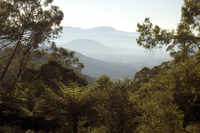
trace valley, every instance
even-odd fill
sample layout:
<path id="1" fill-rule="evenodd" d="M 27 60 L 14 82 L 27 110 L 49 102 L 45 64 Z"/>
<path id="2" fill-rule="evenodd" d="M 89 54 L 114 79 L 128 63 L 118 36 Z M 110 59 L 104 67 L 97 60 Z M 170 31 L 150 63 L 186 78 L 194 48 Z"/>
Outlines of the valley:
<path id="1" fill-rule="evenodd" d="M 135 73 L 144 67 L 152 67 L 159 64 L 164 61 L 170 60 L 169 54 L 163 50 L 159 50 L 156 52 L 151 51 L 147 51 L 143 48 L 138 46 L 136 39 L 139 34 L 135 32 L 131 32 L 119 31 L 111 27 L 99 27 L 91 29 L 85 29 L 70 27 L 63 27 L 63 32 L 60 38 L 55 41 L 57 45 L 65 48 L 69 50 L 78 52 L 76 55 L 79 57 L 80 61 L 84 63 L 85 67 L 82 72 L 87 75 L 94 77 L 98 77 L 104 74 L 106 74 L 112 78 L 125 78 L 123 77 L 133 78 Z"/>

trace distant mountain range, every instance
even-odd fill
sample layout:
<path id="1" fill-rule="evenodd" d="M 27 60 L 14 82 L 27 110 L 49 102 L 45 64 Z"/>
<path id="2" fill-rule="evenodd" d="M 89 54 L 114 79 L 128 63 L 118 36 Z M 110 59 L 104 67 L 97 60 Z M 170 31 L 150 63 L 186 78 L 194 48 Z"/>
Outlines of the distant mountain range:
<path id="1" fill-rule="evenodd" d="M 65 48 L 71 50 L 78 52 L 77 55 L 80 59 L 80 61 L 84 63 L 86 67 L 83 69 L 83 73 L 94 77 L 98 77 L 103 74 L 106 74 L 112 78 L 121 77 L 133 77 L 136 71 L 138 71 L 144 67 L 152 67 L 158 65 L 162 62 L 170 59 L 169 54 L 163 50 L 158 50 L 158 52 L 153 54 L 148 52 L 143 48 L 138 46 L 135 39 L 140 35 L 135 32 L 131 32 L 119 31 L 111 27 L 99 27 L 91 29 L 85 29 L 70 27 L 63 27 L 63 32 L 60 38 L 55 41 L 57 45 Z"/>
<path id="2" fill-rule="evenodd" d="M 61 38 L 56 41 L 57 43 L 57 44 L 61 45 L 67 42 L 78 39 L 88 39 L 98 41 L 106 46 L 123 48 L 128 47 L 130 48 L 131 47 L 133 48 L 135 44 L 137 47 L 136 40 L 137 36 L 138 38 L 138 33 L 132 32 L 118 31 L 111 27 L 99 27 L 91 29 L 85 29 L 69 27 L 63 27 L 63 33 L 61 36 Z M 65 40 L 65 42 L 62 41 Z"/>

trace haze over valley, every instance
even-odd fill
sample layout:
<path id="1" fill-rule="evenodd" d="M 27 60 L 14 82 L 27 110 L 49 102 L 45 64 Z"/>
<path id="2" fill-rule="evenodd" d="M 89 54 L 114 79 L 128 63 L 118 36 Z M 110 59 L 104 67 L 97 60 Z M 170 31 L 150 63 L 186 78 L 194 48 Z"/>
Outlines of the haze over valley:
<path id="1" fill-rule="evenodd" d="M 136 39 L 139 34 L 135 32 L 131 32 L 119 31 L 111 27 L 100 27 L 89 29 L 84 29 L 71 27 L 67 26 L 68 27 L 63 27 L 63 32 L 60 38 L 55 41 L 57 45 L 73 51 L 80 52 L 76 55 L 79 57 L 80 61 L 84 63 L 85 67 L 82 72 L 87 75 L 94 77 L 98 77 L 104 74 L 106 74 L 112 78 L 122 78 L 126 77 L 133 78 L 135 73 L 144 67 L 152 67 L 159 64 L 164 61 L 170 60 L 169 54 L 163 50 L 158 50 L 155 52 L 151 51 L 147 51 L 142 47 L 137 44 Z"/>

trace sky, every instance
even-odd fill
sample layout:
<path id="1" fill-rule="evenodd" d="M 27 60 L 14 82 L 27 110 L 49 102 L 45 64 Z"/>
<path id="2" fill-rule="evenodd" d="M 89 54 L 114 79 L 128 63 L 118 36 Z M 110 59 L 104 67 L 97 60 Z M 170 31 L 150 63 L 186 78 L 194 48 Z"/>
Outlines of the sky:
<path id="1" fill-rule="evenodd" d="M 53 4 L 60 7 L 64 14 L 64 18 L 62 22 L 62 26 L 81 27 L 79 28 L 87 29 L 104 26 L 109 26 L 121 31 L 134 32 L 137 30 L 137 23 L 142 23 L 147 16 L 153 24 L 156 24 L 163 28 L 170 29 L 175 29 L 180 20 L 181 14 L 181 8 L 183 4 L 183 0 L 54 0 Z"/>

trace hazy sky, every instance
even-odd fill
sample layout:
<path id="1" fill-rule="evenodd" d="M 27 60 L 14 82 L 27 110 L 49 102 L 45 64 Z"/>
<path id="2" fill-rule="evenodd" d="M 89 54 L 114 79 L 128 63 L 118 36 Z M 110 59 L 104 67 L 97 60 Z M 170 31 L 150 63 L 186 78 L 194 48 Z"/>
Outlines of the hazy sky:
<path id="1" fill-rule="evenodd" d="M 159 25 L 160 27 L 170 29 L 176 27 L 179 22 L 181 14 L 181 7 L 183 4 L 183 0 L 54 0 L 53 4 L 59 6 L 62 11 L 63 11 L 65 16 L 63 22 L 62 20 L 62 25 L 65 26 L 79 27 L 85 29 L 97 27 L 102 26 L 110 26 L 118 30 L 133 32 L 138 28 L 136 27 L 137 23 L 141 23 L 148 16 L 152 22 Z"/>

